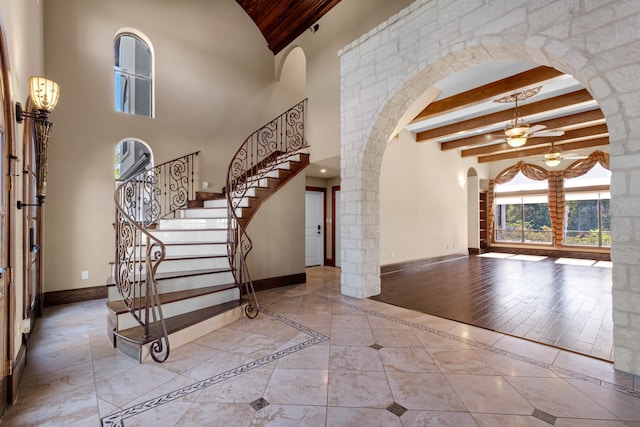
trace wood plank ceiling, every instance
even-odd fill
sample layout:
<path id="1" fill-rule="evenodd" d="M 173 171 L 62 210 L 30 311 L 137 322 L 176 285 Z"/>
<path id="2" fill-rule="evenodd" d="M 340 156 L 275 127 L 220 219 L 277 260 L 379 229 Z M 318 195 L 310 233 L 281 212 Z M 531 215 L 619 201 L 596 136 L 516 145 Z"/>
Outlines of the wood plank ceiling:
<path id="1" fill-rule="evenodd" d="M 237 2 L 251 18 L 262 33 L 268 44 L 270 50 L 276 55 L 296 38 L 315 24 L 327 12 L 340 2 L 339 0 L 237 0 Z"/>
<path id="2" fill-rule="evenodd" d="M 580 88 L 559 95 L 536 101 L 535 96 L 518 106 L 518 116 L 528 120 L 531 125 L 543 125 L 547 127 L 543 130 L 560 130 L 565 132 L 562 136 L 530 137 L 522 148 L 512 148 L 505 142 L 504 129 L 507 123 L 514 118 L 514 103 L 506 103 L 501 111 L 484 114 L 481 110 L 470 117 L 463 110 L 483 103 L 492 102 L 501 97 L 519 92 L 537 86 L 551 84 L 567 76 L 552 68 L 540 66 L 523 72 L 434 102 L 429 105 L 413 120 L 411 125 L 415 128 L 444 114 L 459 114 L 459 119 L 430 127 L 426 130 L 416 131 L 416 141 L 421 142 L 438 142 L 442 151 L 458 149 L 462 157 L 476 156 L 480 163 L 533 156 L 537 156 L 542 160 L 544 153 L 549 151 L 552 143 L 564 155 L 573 150 L 604 146 L 609 144 L 608 132 L 602 112 L 586 89 Z M 538 118 L 532 121 L 526 117 L 534 115 Z"/>

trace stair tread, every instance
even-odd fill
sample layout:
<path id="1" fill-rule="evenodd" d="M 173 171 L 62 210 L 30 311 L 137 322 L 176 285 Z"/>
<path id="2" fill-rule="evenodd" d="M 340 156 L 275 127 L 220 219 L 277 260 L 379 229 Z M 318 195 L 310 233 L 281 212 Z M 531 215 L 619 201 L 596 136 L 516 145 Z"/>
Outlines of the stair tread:
<path id="1" fill-rule="evenodd" d="M 219 227 L 217 228 L 161 228 L 159 229 L 157 228 L 152 231 L 157 232 L 161 232 L 159 233 L 166 232 L 195 232 L 218 231 L 226 231 L 228 227 Z M 187 218 L 190 219 L 192 218 Z"/>
<path id="2" fill-rule="evenodd" d="M 227 284 L 223 285 L 219 285 L 193 289 L 184 290 L 180 291 L 161 294 L 157 297 L 159 297 L 160 304 L 166 304 L 200 296 L 207 295 L 235 288 L 235 284 Z M 122 314 L 128 312 L 128 310 L 122 300 L 117 300 L 115 301 L 108 301 L 107 306 L 109 310 L 116 314 Z"/>
<path id="3" fill-rule="evenodd" d="M 241 305 L 239 300 L 224 303 L 165 319 L 165 324 L 169 334 L 176 332 L 233 309 Z M 148 343 L 154 341 L 156 337 L 161 336 L 161 326 L 159 322 L 150 323 L 150 337 L 144 338 L 144 330 L 142 326 L 138 326 L 113 333 L 129 341 Z"/>

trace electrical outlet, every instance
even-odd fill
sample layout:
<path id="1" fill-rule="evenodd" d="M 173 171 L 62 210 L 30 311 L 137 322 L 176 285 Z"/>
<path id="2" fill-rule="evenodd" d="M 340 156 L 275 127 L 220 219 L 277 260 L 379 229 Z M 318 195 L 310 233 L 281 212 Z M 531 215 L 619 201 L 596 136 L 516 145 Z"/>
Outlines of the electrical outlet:
<path id="1" fill-rule="evenodd" d="M 82 280 L 88 280 L 89 278 L 89 272 L 87 271 L 82 271 L 81 276 Z"/>
<path id="2" fill-rule="evenodd" d="M 204 181 L 203 183 L 202 181 L 202 189 L 204 190 L 208 189 L 208 182 Z"/>

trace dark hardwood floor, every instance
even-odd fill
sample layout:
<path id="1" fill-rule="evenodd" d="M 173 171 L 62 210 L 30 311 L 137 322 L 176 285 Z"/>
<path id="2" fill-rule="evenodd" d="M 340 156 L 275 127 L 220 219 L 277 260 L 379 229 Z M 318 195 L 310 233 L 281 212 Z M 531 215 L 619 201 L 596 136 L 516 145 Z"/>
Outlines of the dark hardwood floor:
<path id="1" fill-rule="evenodd" d="M 417 268 L 381 275 L 382 293 L 372 298 L 380 301 L 430 314 L 560 347 L 611 361 L 613 354 L 611 292 L 612 283 L 610 263 L 591 261 L 591 265 L 571 265 L 563 262 L 589 263 L 589 260 L 575 260 L 544 257 L 516 256 L 505 254 L 486 254 L 482 256 L 471 256 L 427 265 Z"/>

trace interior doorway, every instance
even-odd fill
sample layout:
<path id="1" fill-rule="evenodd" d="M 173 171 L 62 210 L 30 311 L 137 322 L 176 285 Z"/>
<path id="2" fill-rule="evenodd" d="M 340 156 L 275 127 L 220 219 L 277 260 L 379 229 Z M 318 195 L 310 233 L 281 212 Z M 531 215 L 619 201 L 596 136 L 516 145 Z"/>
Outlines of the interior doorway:
<path id="1" fill-rule="evenodd" d="M 325 189 L 317 189 L 307 187 L 305 194 L 305 267 L 324 265 L 324 249 L 325 233 L 324 226 L 325 198 Z"/>

